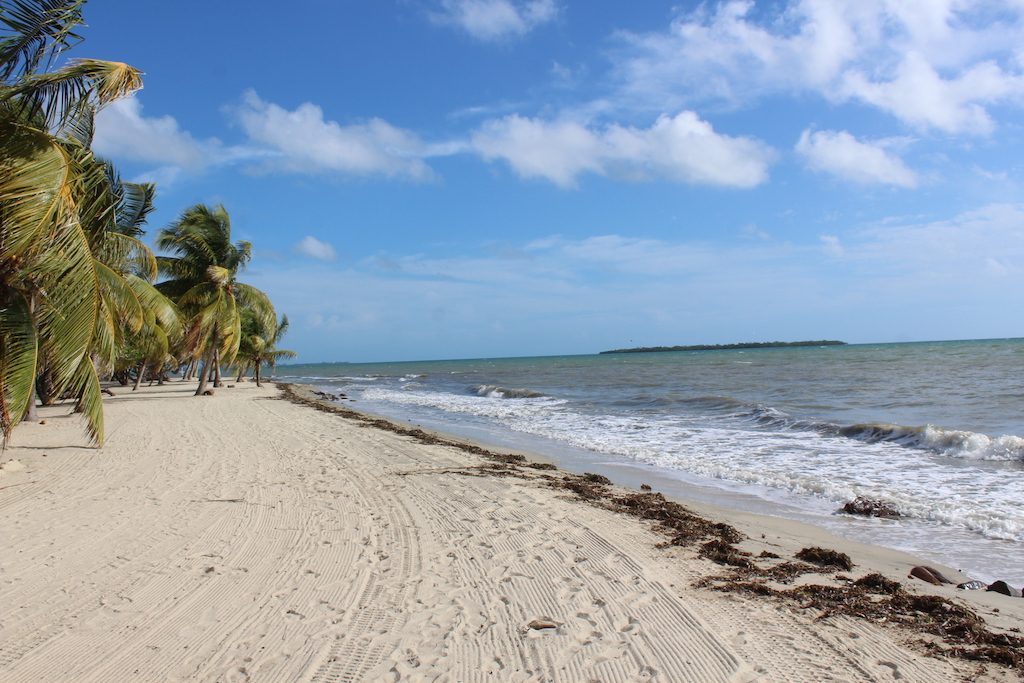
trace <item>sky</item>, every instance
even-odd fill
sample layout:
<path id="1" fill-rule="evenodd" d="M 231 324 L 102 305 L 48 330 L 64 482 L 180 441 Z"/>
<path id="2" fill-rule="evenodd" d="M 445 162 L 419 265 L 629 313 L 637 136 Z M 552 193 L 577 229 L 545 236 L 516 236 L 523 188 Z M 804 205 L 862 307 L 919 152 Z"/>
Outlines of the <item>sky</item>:
<path id="1" fill-rule="evenodd" d="M 93 0 L 85 7 L 84 41 L 70 56 L 124 61 L 146 72 L 143 91 L 100 112 L 93 147 L 129 180 L 157 183 L 157 209 L 149 220 L 149 238 L 194 204 L 223 204 L 231 214 L 234 238 L 252 242 L 254 257 L 239 279 L 265 291 L 292 326 L 281 346 L 299 352 L 299 362 L 382 361 L 578 354 L 638 346 L 836 339 L 856 343 L 1024 336 L 1024 3 L 1020 0 L 825 0 L 690 2 L 583 0 L 312 0 L 232 2 Z"/>

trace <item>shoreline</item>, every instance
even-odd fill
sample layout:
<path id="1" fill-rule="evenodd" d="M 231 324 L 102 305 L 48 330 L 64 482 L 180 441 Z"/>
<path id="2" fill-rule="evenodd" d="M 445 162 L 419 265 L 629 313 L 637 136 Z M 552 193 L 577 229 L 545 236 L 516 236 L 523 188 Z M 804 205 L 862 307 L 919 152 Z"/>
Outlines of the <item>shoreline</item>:
<path id="1" fill-rule="evenodd" d="M 588 471 L 602 474 L 623 485 L 635 488 L 646 482 L 677 501 L 697 502 L 719 508 L 727 514 L 733 511 L 788 519 L 822 529 L 850 542 L 881 546 L 918 558 L 918 563 L 958 569 L 965 576 L 988 584 L 1003 579 L 1011 585 L 1024 585 L 1024 573 L 1018 559 L 1020 552 L 1019 542 L 986 536 L 980 531 L 912 516 L 888 519 L 836 515 L 837 509 L 851 497 L 831 504 L 822 498 L 743 482 L 731 482 L 682 470 L 664 469 L 658 465 L 614 456 L 529 433 L 509 430 L 505 433 L 476 426 L 471 428 L 458 421 L 458 412 L 451 423 L 443 422 L 447 417 L 423 415 L 414 418 L 402 417 L 401 404 L 397 404 L 396 413 L 373 413 L 376 417 L 447 435 L 451 439 L 462 439 L 491 448 L 508 449 L 523 453 L 548 453 L 540 456 L 566 470 L 578 473 Z M 308 385 L 314 389 L 337 390 L 327 381 Z M 343 402 L 339 406 L 358 406 L 363 413 L 363 403 Z"/>
<path id="2" fill-rule="evenodd" d="M 73 446 L 84 442 L 65 406 L 43 410 L 48 424 L 19 426 L 13 445 L 0 456 L 0 520 L 5 546 L 0 563 L 4 610 L 0 619 L 0 669 L 6 680 L 122 680 L 134 672 L 144 680 L 621 680 L 768 681 L 830 676 L 856 680 L 957 680 L 976 675 L 979 664 L 929 656 L 900 644 L 915 640 L 908 633 L 844 616 L 827 617 L 762 597 L 692 588 L 692 583 L 725 570 L 686 546 L 654 547 L 664 540 L 645 522 L 584 501 L 542 478 L 567 473 L 531 469 L 527 478 L 450 444 L 429 443 L 359 422 L 276 399 L 279 390 L 246 384 L 217 390 L 215 397 L 192 397 L 193 386 L 173 383 L 107 398 L 109 437 L 104 450 Z M 750 538 L 737 546 L 748 552 L 770 547 L 787 552 L 813 542 L 847 552 L 857 565 L 850 577 L 878 570 L 921 593 L 906 576 L 908 555 L 841 539 L 793 521 L 714 508 L 686 501 L 687 508 L 734 526 Z M 922 592 L 964 599 L 996 629 L 1024 627 L 1024 600 L 929 586 Z M 993 665 L 984 680 L 1014 680 L 1009 671 Z M 834 582 L 827 573 L 796 582 Z M 609 496 L 628 495 L 628 490 L 609 486 Z M 461 439 L 468 449 L 487 447 Z"/>

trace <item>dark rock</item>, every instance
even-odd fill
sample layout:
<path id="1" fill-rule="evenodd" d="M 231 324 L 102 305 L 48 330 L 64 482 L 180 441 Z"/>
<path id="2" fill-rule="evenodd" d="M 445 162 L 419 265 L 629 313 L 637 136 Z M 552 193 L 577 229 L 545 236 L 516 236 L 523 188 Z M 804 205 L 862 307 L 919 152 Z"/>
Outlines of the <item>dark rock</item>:
<path id="1" fill-rule="evenodd" d="M 927 566 L 915 566 L 910 571 L 909 576 L 923 580 L 934 585 L 949 584 L 954 583 L 944 576 L 941 572 L 934 568 Z"/>
<path id="2" fill-rule="evenodd" d="M 966 582 L 956 585 L 958 589 L 967 590 L 978 590 L 986 588 L 986 586 L 983 582 L 975 580 L 970 581 Z"/>
<path id="3" fill-rule="evenodd" d="M 887 503 L 880 501 L 874 501 L 862 497 L 858 497 L 854 500 L 847 503 L 841 508 L 837 512 L 854 515 L 870 517 L 893 518 L 901 516 L 901 513 L 895 508 Z"/>
<path id="4" fill-rule="evenodd" d="M 987 587 L 987 591 L 1000 593 L 1011 597 L 1015 597 L 1019 598 L 1022 597 L 1022 591 L 1021 589 L 1009 586 L 1005 581 L 997 581 Z"/>

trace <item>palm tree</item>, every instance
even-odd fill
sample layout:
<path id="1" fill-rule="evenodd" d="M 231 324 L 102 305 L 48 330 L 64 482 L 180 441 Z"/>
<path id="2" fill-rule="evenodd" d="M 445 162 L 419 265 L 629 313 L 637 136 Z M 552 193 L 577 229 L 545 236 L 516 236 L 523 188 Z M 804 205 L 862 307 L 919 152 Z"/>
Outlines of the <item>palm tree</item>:
<path id="1" fill-rule="evenodd" d="M 157 248 L 176 256 L 157 256 L 158 271 L 168 279 L 156 285 L 158 289 L 176 302 L 188 321 L 186 325 L 186 344 L 193 358 L 202 360 L 196 396 L 205 393 L 212 372 L 217 371 L 222 364 L 232 364 L 238 351 L 241 337 L 241 320 L 240 307 L 251 309 L 266 327 L 276 326 L 276 314 L 267 296 L 256 288 L 237 281 L 237 275 L 251 259 L 251 244 L 244 241 L 232 243 L 230 218 L 224 206 L 210 207 L 199 204 L 186 209 L 174 223 L 159 232 L 156 242 Z"/>
<path id="2" fill-rule="evenodd" d="M 287 332 L 290 323 L 287 316 L 282 316 L 281 322 L 269 328 L 265 327 L 262 319 L 247 311 L 243 311 L 242 332 L 239 353 L 239 377 L 241 378 L 250 367 L 254 367 L 256 386 L 262 387 L 261 368 L 266 365 L 274 369 L 278 360 L 298 357 L 294 351 L 286 350 L 278 350 L 276 346 Z"/>
<path id="3" fill-rule="evenodd" d="M 119 287 L 94 257 L 94 250 L 103 240 L 104 223 L 95 221 L 88 202 L 100 180 L 91 168 L 94 161 L 88 148 L 93 116 L 102 107 L 141 88 L 141 72 L 121 63 L 78 59 L 59 69 L 49 72 L 56 58 L 80 38 L 72 32 L 80 23 L 83 0 L 11 0 L 0 5 L 0 27 L 7 32 L 0 40 L 0 203 L 0 431 L 5 442 L 14 426 L 33 405 L 35 379 L 45 367 L 57 392 L 70 389 L 77 394 L 91 437 L 100 444 L 104 435 L 100 384 L 91 353 L 103 344 L 101 329 L 112 327 L 102 292 Z"/>

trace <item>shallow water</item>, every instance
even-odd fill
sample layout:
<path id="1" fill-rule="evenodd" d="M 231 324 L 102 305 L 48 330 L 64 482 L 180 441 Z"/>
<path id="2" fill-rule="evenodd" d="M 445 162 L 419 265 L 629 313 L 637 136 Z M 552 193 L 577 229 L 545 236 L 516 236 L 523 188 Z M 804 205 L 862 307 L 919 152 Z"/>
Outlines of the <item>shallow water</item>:
<path id="1" fill-rule="evenodd" d="M 349 394 L 357 408 L 504 445 L 537 450 L 578 469 L 605 467 L 620 479 L 641 475 L 657 479 L 662 491 L 750 511 L 800 518 L 857 540 L 901 548 L 956 567 L 986 581 L 998 578 L 1024 586 L 1024 382 L 1024 339 L 1000 340 L 393 363 L 280 366 L 277 376 Z M 897 522 L 832 516 L 834 509 L 858 495 L 889 502 L 907 516 Z"/>

